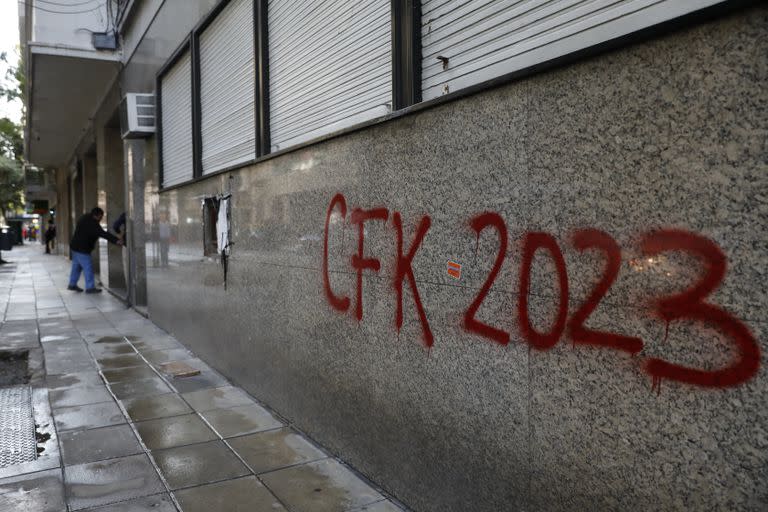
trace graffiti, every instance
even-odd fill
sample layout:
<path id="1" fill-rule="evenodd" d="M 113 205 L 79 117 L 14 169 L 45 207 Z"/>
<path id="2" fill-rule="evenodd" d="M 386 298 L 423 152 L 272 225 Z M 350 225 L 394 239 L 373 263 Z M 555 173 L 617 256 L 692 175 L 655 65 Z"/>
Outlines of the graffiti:
<path id="1" fill-rule="evenodd" d="M 568 282 L 564 257 L 556 241 L 551 235 L 541 232 L 532 232 L 526 234 L 524 239 L 522 264 L 520 268 L 520 289 L 518 305 L 519 326 L 522 337 L 529 342 L 532 347 L 539 350 L 545 350 L 553 347 L 559 340 L 564 330 L 568 312 L 568 299 L 569 295 Z M 534 254 L 539 249 L 546 250 L 554 261 L 558 277 L 557 281 L 559 289 L 559 301 L 556 321 L 549 333 L 543 334 L 538 332 L 531 326 L 528 314 L 528 299 L 530 288 L 530 275 Z"/>
<path id="2" fill-rule="evenodd" d="M 378 272 L 380 269 L 380 261 L 375 258 L 364 258 L 364 252 L 365 222 L 371 220 L 387 221 L 389 213 L 387 209 L 383 208 L 378 208 L 370 210 L 364 210 L 357 208 L 351 213 L 351 222 L 358 225 L 358 250 L 357 254 L 353 255 L 351 260 L 352 266 L 357 272 L 357 291 L 355 307 L 355 315 L 358 321 L 361 321 L 363 316 L 363 307 L 362 300 L 363 270 L 368 269 Z"/>
<path id="3" fill-rule="evenodd" d="M 605 260 L 602 275 L 583 303 L 569 316 L 569 286 L 567 268 L 562 249 L 551 234 L 543 232 L 528 232 L 523 235 L 517 306 L 519 335 L 533 350 L 544 351 L 553 348 L 564 336 L 575 345 L 586 345 L 627 352 L 634 356 L 643 351 L 644 343 L 641 338 L 587 328 L 585 324 L 616 281 L 621 268 L 622 255 L 620 246 L 608 233 L 595 229 L 583 229 L 571 234 L 570 243 L 578 252 L 595 251 Z M 644 257 L 653 258 L 669 251 L 695 257 L 704 264 L 703 276 L 683 292 L 655 299 L 652 312 L 667 324 L 677 320 L 695 321 L 713 327 L 730 340 L 738 354 L 734 361 L 724 368 L 709 370 L 688 367 L 653 357 L 639 358 L 642 370 L 652 378 L 652 389 L 659 390 L 664 379 L 707 388 L 722 388 L 735 386 L 750 380 L 759 371 L 760 351 L 758 343 L 747 326 L 723 308 L 705 301 L 722 283 L 726 274 L 726 257 L 717 245 L 705 237 L 682 230 L 666 229 L 647 233 L 641 237 L 639 248 Z M 420 296 L 413 268 L 413 261 L 431 227 L 431 218 L 425 215 L 420 219 L 406 252 L 401 212 L 392 212 L 392 225 L 396 236 L 393 287 L 396 298 L 395 327 L 398 333 L 403 326 L 403 289 L 405 281 L 410 287 L 425 346 L 430 349 L 434 343 L 434 336 Z M 509 243 L 506 223 L 498 213 L 484 212 L 470 219 L 469 225 L 479 241 L 482 232 L 496 233 L 498 249 L 493 266 L 477 294 L 464 313 L 461 325 L 466 332 L 476 334 L 502 346 L 510 342 L 510 332 L 477 320 L 476 315 L 494 283 L 506 258 Z M 558 297 L 555 319 L 548 331 L 540 332 L 532 326 L 529 316 L 529 299 L 533 258 L 539 250 L 547 254 L 554 264 Z M 363 270 L 380 271 L 381 263 L 379 259 L 365 255 L 365 223 L 375 221 L 387 222 L 390 217 L 388 209 L 381 207 L 368 210 L 354 207 L 349 218 L 350 223 L 357 226 L 357 251 L 349 262 L 356 273 L 355 319 L 363 320 Z M 332 216 L 338 211 L 342 223 L 347 221 L 347 205 L 343 194 L 338 193 L 332 199 L 326 212 L 322 271 L 325 296 L 333 310 L 345 314 L 351 307 L 350 297 L 337 295 L 331 288 L 329 273 L 329 234 Z"/>
<path id="4" fill-rule="evenodd" d="M 749 330 L 742 322 L 720 307 L 703 301 L 722 283 L 726 273 L 726 258 L 718 246 L 711 241 L 698 235 L 678 230 L 663 230 L 646 235 L 641 242 L 641 249 L 646 256 L 654 256 L 666 251 L 682 251 L 698 257 L 706 263 L 706 270 L 700 281 L 682 293 L 661 298 L 656 301 L 656 311 L 667 323 L 679 319 L 690 319 L 700 321 L 716 327 L 733 341 L 739 352 L 739 358 L 730 366 L 719 370 L 709 371 L 690 368 L 653 358 L 648 359 L 645 364 L 645 371 L 653 377 L 655 386 L 660 386 L 662 379 L 684 382 L 705 387 L 726 387 L 738 385 L 748 380 L 757 373 L 759 367 L 760 351 L 757 342 Z"/>
<path id="5" fill-rule="evenodd" d="M 506 256 L 508 237 L 506 225 L 499 214 L 487 212 L 472 219 L 470 226 L 475 232 L 479 240 L 480 233 L 487 227 L 492 227 L 498 232 L 499 240 L 499 251 L 490 273 L 473 302 L 465 312 L 463 326 L 469 332 L 475 333 L 506 346 L 510 339 L 509 333 L 476 320 L 474 317 L 488 293 L 500 270 Z"/>
<path id="6" fill-rule="evenodd" d="M 394 283 L 397 298 L 396 315 L 396 327 L 399 333 L 403 322 L 403 281 L 407 278 L 412 291 L 413 297 L 417 312 L 422 328 L 425 345 L 430 348 L 434 342 L 432 333 L 421 301 L 412 267 L 412 261 L 431 225 L 431 219 L 427 216 L 422 217 L 407 255 L 403 257 L 403 243 L 402 222 L 400 213 L 396 211 L 393 215 L 393 223 L 397 236 L 397 256 Z"/>
<path id="7" fill-rule="evenodd" d="M 572 236 L 572 244 L 577 250 L 582 252 L 591 249 L 597 249 L 605 255 L 606 264 L 603 276 L 582 305 L 573 315 L 568 324 L 568 334 L 574 344 L 588 344 L 607 347 L 620 350 L 624 350 L 632 354 L 638 354 L 643 348 L 643 343 L 641 339 L 587 328 L 584 324 L 614 283 L 619 274 L 621 263 L 621 249 L 615 240 L 605 232 L 593 229 L 576 231 Z"/>
<path id="8" fill-rule="evenodd" d="M 328 269 L 328 239 L 330 220 L 333 212 L 338 204 L 341 213 L 342 219 L 345 219 L 347 210 L 345 198 L 342 194 L 337 194 L 332 200 L 328 209 L 326 217 L 324 235 L 324 252 L 322 273 L 324 281 L 324 290 L 327 298 L 332 308 L 340 312 L 345 312 L 349 309 L 350 303 L 349 297 L 339 297 L 334 294 L 331 288 Z"/>

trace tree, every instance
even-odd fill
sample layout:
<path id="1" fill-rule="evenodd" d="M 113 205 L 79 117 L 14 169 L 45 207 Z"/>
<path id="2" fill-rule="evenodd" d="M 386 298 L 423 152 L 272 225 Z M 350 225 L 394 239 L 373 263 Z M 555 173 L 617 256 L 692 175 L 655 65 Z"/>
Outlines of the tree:
<path id="1" fill-rule="evenodd" d="M 24 92 L 25 77 L 23 60 L 20 58 L 17 66 L 9 66 L 4 79 L 0 80 L 0 99 L 10 103 L 17 101 L 22 101 L 22 117 L 20 125 L 8 118 L 0 118 L 0 154 L 14 159 L 23 164 L 23 126 L 25 122 L 26 113 L 24 109 Z M 0 52 L 0 61 L 7 63 L 7 52 Z"/>
<path id="2" fill-rule="evenodd" d="M 9 66 L 6 72 L 4 83 L 0 83 L 0 98 L 4 98 L 6 101 L 11 102 L 17 100 L 23 100 L 24 89 L 25 81 L 25 77 L 23 60 L 20 58 L 18 66 Z M 8 63 L 7 56 L 7 52 L 0 52 L 0 61 Z"/>
<path id="3" fill-rule="evenodd" d="M 4 156 L 0 156 L 0 213 L 10 209 L 16 209 L 23 206 L 23 195 L 24 175 L 22 166 L 20 162 L 14 159 Z M 5 263 L 0 253 L 0 264 Z"/>
<path id="4" fill-rule="evenodd" d="M 23 127 L 7 118 L 0 118 L 0 218 L 4 221 L 4 211 L 9 210 L 15 210 L 24 206 Z M 20 62 L 18 67 L 9 67 L 4 80 L 0 84 L 0 99 L 9 102 L 23 100 L 24 82 L 23 62 Z M 7 55 L 3 51 L 0 55 L 0 61 L 7 62 Z M 22 110 L 22 124 L 25 116 Z M 4 262 L 0 255 L 0 264 Z"/>
<path id="5" fill-rule="evenodd" d="M 7 118 L 0 119 L 0 154 L 10 157 L 22 162 L 23 158 L 23 125 L 25 124 L 24 97 L 24 88 L 25 77 L 23 60 L 19 59 L 19 64 L 16 66 L 9 66 L 6 72 L 4 79 L 0 80 L 0 99 L 10 103 L 17 101 L 22 101 L 22 116 L 21 123 L 18 124 Z M 6 52 L 0 52 L 0 61 L 7 64 L 8 61 Z"/>
<path id="6" fill-rule="evenodd" d="M 14 210 L 24 206 L 23 197 L 24 175 L 22 166 L 17 160 L 4 156 L 0 156 L 0 209 L 4 210 Z"/>
<path id="7" fill-rule="evenodd" d="M 22 126 L 15 123 L 11 120 L 5 117 L 0 119 L 0 155 L 22 162 L 23 158 L 23 143 Z"/>

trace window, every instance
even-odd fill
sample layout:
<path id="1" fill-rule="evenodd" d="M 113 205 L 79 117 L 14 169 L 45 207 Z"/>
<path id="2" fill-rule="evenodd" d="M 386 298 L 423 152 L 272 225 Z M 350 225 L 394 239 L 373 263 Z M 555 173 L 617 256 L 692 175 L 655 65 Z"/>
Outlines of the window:
<path id="1" fill-rule="evenodd" d="M 268 6 L 268 23 L 270 122 L 272 150 L 276 151 L 358 123 L 384 115 L 391 111 L 392 91 L 391 0 L 363 0 L 356 2 L 341 0 L 270 0 Z"/>
<path id="2" fill-rule="evenodd" d="M 186 50 L 180 58 L 160 77 L 159 84 L 161 103 L 161 117 L 160 124 L 161 128 L 160 143 L 162 174 L 162 187 L 168 187 L 193 179 L 193 157 L 192 142 L 193 138 L 192 119 L 191 64 L 190 52 Z"/>
<path id="3" fill-rule="evenodd" d="M 253 0 L 231 0 L 202 32 L 199 37 L 201 120 L 202 154 L 202 174 L 207 174 L 248 162 L 256 157 L 255 138 L 255 70 Z"/>
<path id="4" fill-rule="evenodd" d="M 566 0 L 556 1 L 526 0 L 472 0 L 461 2 L 438 0 L 422 0 L 422 97 L 426 100 L 569 54 L 717 3 L 719 0 Z"/>

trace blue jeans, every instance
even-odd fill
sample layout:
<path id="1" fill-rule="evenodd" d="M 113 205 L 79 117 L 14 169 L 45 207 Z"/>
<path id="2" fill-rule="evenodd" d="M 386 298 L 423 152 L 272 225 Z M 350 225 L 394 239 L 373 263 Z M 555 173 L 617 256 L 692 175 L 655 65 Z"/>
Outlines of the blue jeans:
<path id="1" fill-rule="evenodd" d="M 95 281 L 91 257 L 90 254 L 71 251 L 72 263 L 69 286 L 76 286 L 82 270 L 85 276 L 85 281 L 86 289 L 91 289 L 95 288 Z"/>

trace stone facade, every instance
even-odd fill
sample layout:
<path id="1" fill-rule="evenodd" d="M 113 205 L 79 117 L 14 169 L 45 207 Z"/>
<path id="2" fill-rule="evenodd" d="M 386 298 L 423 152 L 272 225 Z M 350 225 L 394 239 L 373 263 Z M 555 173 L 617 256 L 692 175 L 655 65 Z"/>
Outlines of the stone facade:
<path id="1" fill-rule="evenodd" d="M 147 289 L 150 316 L 216 367 L 418 511 L 582 510 L 764 510 L 768 505 L 768 381 L 760 368 L 768 352 L 765 277 L 768 181 L 768 8 L 758 7 L 293 151 L 243 169 L 158 194 L 155 173 L 146 175 Z M 585 323 L 589 328 L 642 339 L 642 352 L 571 343 L 566 330 L 554 345 L 525 332 L 519 313 L 523 240 L 532 232 L 549 232 L 563 253 L 567 275 L 569 323 L 605 272 L 605 252 L 575 249 L 571 235 L 586 228 L 600 229 L 616 240 L 622 256 L 616 281 Z M 653 301 L 689 288 L 715 267 L 719 247 L 728 262 L 724 279 L 707 281 L 718 288 L 706 300 L 728 313 L 709 313 L 710 325 L 684 316 L 666 323 Z M 563 312 L 553 260 L 541 249 L 533 258 L 527 311 L 533 331 L 549 332 Z M 218 258 L 203 257 L 201 201 L 205 196 L 232 193 L 232 248 L 226 281 Z M 434 343 L 428 348 L 408 273 L 403 274 L 403 324 L 397 331 L 397 233 L 393 213 L 402 215 L 403 253 L 407 253 L 422 218 L 432 222 L 412 260 L 413 275 Z M 365 270 L 361 281 L 362 319 L 356 319 L 358 277 L 352 262 L 360 234 L 352 210 L 387 208 L 387 222 L 368 220 L 364 227 L 364 256 L 380 259 L 380 271 Z M 645 365 L 654 358 L 710 372 L 737 364 L 731 380 L 690 377 L 681 371 L 655 380 Z M 335 311 L 323 283 L 323 260 L 327 212 L 336 193 L 345 195 L 346 217 L 337 202 L 328 224 L 328 278 L 334 295 L 351 299 L 348 311 Z M 696 234 L 671 237 L 683 250 L 653 254 L 641 251 L 646 235 L 667 227 Z M 499 272 L 474 317 L 491 328 L 467 329 L 465 317 L 498 260 Z M 507 228 L 508 244 L 500 251 L 500 231 L 490 225 L 476 235 L 470 220 L 483 213 Z M 161 222 L 170 225 L 169 265 L 159 258 Z M 447 273 L 448 261 L 462 265 L 459 280 Z M 155 161 L 153 142 L 146 147 L 146 162 Z"/>

